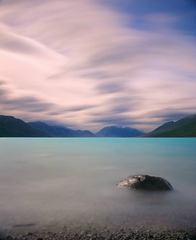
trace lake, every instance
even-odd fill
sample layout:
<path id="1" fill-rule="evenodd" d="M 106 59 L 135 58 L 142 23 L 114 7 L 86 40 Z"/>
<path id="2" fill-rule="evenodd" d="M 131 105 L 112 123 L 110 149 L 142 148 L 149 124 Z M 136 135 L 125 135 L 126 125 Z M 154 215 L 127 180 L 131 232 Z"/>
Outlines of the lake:
<path id="1" fill-rule="evenodd" d="M 57 226 L 69 224 L 77 224 L 113 227 L 132 226 L 148 228 L 155 227 L 195 227 L 196 217 L 196 138 L 190 138 L 0 138 L 0 155 L 0 228 L 13 229 L 17 227 L 34 226 L 38 228 L 42 227 Z M 126 177 L 135 174 L 149 174 L 166 178 L 172 185 L 175 191 L 148 193 L 116 187 L 116 183 Z"/>

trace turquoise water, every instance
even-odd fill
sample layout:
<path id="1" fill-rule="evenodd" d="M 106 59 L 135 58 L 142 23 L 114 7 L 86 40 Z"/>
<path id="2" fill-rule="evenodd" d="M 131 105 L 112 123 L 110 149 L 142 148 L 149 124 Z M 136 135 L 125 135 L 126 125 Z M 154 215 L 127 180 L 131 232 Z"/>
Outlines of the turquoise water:
<path id="1" fill-rule="evenodd" d="M 103 225 L 108 227 L 125 226 L 152 227 L 156 226 L 169 227 L 181 227 L 185 226 L 192 227 L 196 225 L 196 153 L 196 138 L 166 138 L 160 139 L 154 138 L 37 138 L 0 138 L 0 150 L 1 154 L 0 161 L 0 227 L 5 228 L 13 228 L 17 225 L 29 224 L 38 227 L 54 225 L 79 224 L 86 224 Z M 172 184 L 174 191 L 159 193 L 145 193 L 116 187 L 116 183 L 127 176 L 133 174 L 148 174 L 163 177 Z"/>

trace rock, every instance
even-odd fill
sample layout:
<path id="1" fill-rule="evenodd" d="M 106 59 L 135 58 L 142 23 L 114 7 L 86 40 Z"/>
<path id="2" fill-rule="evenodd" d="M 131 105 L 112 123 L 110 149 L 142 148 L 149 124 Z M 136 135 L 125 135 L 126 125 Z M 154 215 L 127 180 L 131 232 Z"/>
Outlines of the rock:
<path id="1" fill-rule="evenodd" d="M 152 176 L 146 175 L 132 175 L 130 176 L 129 176 L 117 183 L 117 187 L 124 187 L 132 189 L 143 190 L 150 190 L 154 191 L 165 190 L 172 190 L 173 188 L 169 182 L 163 178 L 159 177 Z"/>

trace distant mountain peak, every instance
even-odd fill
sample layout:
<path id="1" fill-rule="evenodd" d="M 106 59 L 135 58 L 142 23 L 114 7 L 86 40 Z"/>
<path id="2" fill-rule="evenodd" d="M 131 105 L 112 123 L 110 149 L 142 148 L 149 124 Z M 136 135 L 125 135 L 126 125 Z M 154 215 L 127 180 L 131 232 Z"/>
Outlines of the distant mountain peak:
<path id="1" fill-rule="evenodd" d="M 130 127 L 126 127 L 122 128 L 124 127 L 110 126 L 106 126 L 108 127 L 105 127 L 95 134 L 98 137 L 133 137 L 138 136 L 144 134 L 144 132 Z"/>

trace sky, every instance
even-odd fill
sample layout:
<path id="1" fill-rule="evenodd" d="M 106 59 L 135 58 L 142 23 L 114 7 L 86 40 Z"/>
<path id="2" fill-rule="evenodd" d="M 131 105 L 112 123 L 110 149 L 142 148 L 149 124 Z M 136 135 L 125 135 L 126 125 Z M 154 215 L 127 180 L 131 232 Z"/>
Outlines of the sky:
<path id="1" fill-rule="evenodd" d="M 179 119 L 188 115 L 196 114 L 196 1 L 189 0 L 82 0 L 0 0 L 0 115 L 14 116 L 27 122 L 32 121 L 43 121 L 50 124 L 62 125 L 74 129 L 89 130 L 95 133 L 105 126 L 127 126 L 148 132 L 166 122 Z"/>

